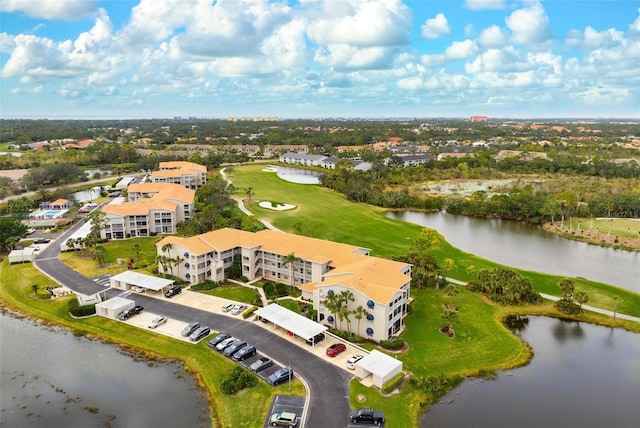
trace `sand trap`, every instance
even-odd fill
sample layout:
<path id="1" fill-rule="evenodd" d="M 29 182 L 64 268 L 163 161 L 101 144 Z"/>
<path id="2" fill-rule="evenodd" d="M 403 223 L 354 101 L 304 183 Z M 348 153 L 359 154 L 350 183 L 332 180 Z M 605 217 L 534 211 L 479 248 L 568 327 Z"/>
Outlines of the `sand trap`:
<path id="1" fill-rule="evenodd" d="M 262 201 L 264 202 L 259 202 L 259 206 L 263 208 L 279 211 L 288 210 L 296 208 L 296 205 L 290 204 L 284 204 L 275 206 L 269 201 Z"/>
<path id="2" fill-rule="evenodd" d="M 272 166 L 268 166 L 264 168 L 261 170 L 264 172 L 277 172 L 277 167 Z"/>

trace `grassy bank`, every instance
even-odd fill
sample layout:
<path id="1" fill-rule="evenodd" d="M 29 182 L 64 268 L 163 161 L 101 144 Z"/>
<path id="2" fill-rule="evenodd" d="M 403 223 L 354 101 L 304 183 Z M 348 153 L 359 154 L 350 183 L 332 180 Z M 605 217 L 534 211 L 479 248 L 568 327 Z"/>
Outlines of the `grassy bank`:
<path id="1" fill-rule="evenodd" d="M 178 361 L 183 362 L 187 371 L 193 374 L 210 397 L 210 413 L 214 426 L 226 427 L 230 426 L 251 428 L 262 424 L 266 415 L 273 396 L 279 393 L 298 395 L 305 395 L 304 386 L 298 381 L 294 382 L 290 393 L 287 385 L 273 388 L 260 381 L 256 387 L 233 396 L 227 396 L 222 393 L 220 387 L 221 382 L 236 365 L 227 359 L 207 348 L 206 341 L 193 344 L 174 339 L 123 323 L 96 316 L 83 319 L 74 319 L 67 312 L 67 302 L 71 296 L 55 300 L 36 299 L 31 286 L 35 283 L 41 287 L 57 285 L 30 264 L 10 265 L 6 260 L 0 264 L 0 301 L 5 305 L 19 312 L 27 314 L 46 323 L 56 324 L 74 330 L 75 334 L 84 335 L 141 352 L 151 359 Z"/>

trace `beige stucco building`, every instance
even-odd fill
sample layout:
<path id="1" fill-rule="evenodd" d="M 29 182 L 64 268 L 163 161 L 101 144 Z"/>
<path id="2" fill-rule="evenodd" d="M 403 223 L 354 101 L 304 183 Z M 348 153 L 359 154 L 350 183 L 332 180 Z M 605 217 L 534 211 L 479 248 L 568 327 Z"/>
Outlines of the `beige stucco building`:
<path id="1" fill-rule="evenodd" d="M 286 233 L 266 230 L 255 233 L 232 229 L 221 229 L 191 237 L 167 236 L 156 244 L 158 255 L 181 260 L 171 269 L 173 274 L 193 284 L 206 280 L 221 281 L 225 279 L 225 271 L 232 266 L 235 258 L 240 262 L 243 276 L 250 280 L 261 278 L 298 287 L 304 299 L 311 301 L 318 312 L 318 321 L 345 330 L 349 329 L 362 336 L 378 341 L 387 339 L 400 333 L 404 328 L 404 322 L 410 297 L 411 264 L 369 256 L 370 249 Z M 349 317 L 350 323 L 332 313 L 322 304 L 329 294 L 339 295 L 341 291 L 350 291 L 354 300 L 348 302 L 347 308 L 352 311 L 360 306 L 367 312 L 358 321 L 352 313 Z M 286 263 L 286 257 L 294 254 L 296 261 L 290 264 Z M 160 272 L 166 267 L 159 264 Z"/>
<path id="2" fill-rule="evenodd" d="M 205 166 L 191 162 L 183 161 L 172 161 L 168 162 L 160 162 L 158 171 L 151 172 L 151 181 L 155 183 L 170 183 L 177 184 L 194 190 L 206 183 L 207 170 Z"/>

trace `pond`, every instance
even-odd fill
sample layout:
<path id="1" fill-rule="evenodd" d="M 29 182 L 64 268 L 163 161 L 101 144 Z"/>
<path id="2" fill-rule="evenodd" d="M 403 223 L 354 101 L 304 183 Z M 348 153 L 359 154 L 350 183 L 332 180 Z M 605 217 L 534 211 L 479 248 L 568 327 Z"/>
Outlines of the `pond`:
<path id="1" fill-rule="evenodd" d="M 277 166 L 277 173 L 278 177 L 286 181 L 287 181 L 299 184 L 320 184 L 320 179 L 321 173 L 317 171 L 298 168 L 287 167 Z"/>
<path id="2" fill-rule="evenodd" d="M 387 217 L 422 225 L 436 230 L 444 236 L 449 243 L 461 250 L 511 267 L 572 277 L 581 277 L 627 289 L 636 292 L 640 292 L 640 253 L 596 246 L 563 238 L 548 232 L 534 225 L 513 221 L 494 219 L 481 219 L 449 214 L 445 212 L 431 213 L 406 211 L 385 213 Z"/>
<path id="3" fill-rule="evenodd" d="M 110 346 L 98 341 L 75 337 L 72 333 L 60 329 L 43 326 L 30 320 L 3 314 L 0 316 L 1 406 L 0 420 L 2 426 L 63 427 L 67 428 L 96 426 L 107 427 L 211 427 L 207 400 L 193 378 L 185 373 L 181 365 L 174 363 L 160 363 L 138 360 L 122 353 L 118 347 Z"/>
<path id="4" fill-rule="evenodd" d="M 638 402 L 640 395 L 640 335 L 623 330 L 576 322 L 544 317 L 521 317 L 512 326 L 532 347 L 535 354 L 530 364 L 524 367 L 499 373 L 496 380 L 468 380 L 440 400 L 421 420 L 421 427 L 490 427 L 494 428 L 529 427 L 574 427 L 587 428 L 616 427 L 620 428 L 640 426 L 640 413 Z"/>

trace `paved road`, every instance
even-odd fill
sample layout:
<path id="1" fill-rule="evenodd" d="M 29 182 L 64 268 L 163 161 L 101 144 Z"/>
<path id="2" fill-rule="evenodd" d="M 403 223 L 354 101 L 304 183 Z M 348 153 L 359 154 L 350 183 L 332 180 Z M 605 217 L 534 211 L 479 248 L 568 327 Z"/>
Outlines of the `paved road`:
<path id="1" fill-rule="evenodd" d="M 308 400 L 306 418 L 302 426 L 326 428 L 346 427 L 349 408 L 349 382 L 352 376 L 345 371 L 311 354 L 305 350 L 289 343 L 284 339 L 251 322 L 205 311 L 176 303 L 172 301 L 136 294 L 135 301 L 149 311 L 164 314 L 168 317 L 186 322 L 197 320 L 208 325 L 215 331 L 226 331 L 255 345 L 259 351 L 269 356 L 284 365 L 290 364 L 297 376 L 301 377 L 307 386 Z M 60 243 L 82 225 L 81 221 L 42 250 L 35 262 L 36 267 L 62 285 L 83 294 L 92 294 L 104 291 L 107 296 L 112 297 L 121 294 L 123 290 L 107 289 L 61 263 L 57 257 L 60 251 Z"/>

